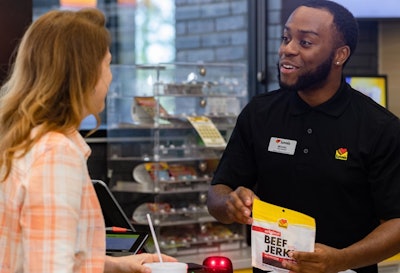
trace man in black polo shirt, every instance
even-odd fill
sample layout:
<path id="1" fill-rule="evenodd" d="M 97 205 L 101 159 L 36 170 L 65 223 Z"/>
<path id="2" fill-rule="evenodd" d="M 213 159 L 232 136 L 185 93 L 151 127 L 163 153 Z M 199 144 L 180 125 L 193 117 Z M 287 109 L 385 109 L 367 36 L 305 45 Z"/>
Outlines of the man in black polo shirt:
<path id="1" fill-rule="evenodd" d="M 312 1 L 297 8 L 290 16 L 284 28 L 279 54 L 279 75 L 280 89 L 254 97 L 238 117 L 236 126 L 218 167 L 209 190 L 208 207 L 211 214 L 222 223 L 238 222 L 245 224 L 252 224 L 251 211 L 253 199 L 257 198 L 270 203 L 305 213 L 315 218 L 317 227 L 315 253 L 293 251 L 293 257 L 297 263 L 283 262 L 283 266 L 291 271 L 301 273 L 336 272 L 352 269 L 360 273 L 377 273 L 377 263 L 400 251 L 400 124 L 397 117 L 345 83 L 342 74 L 343 67 L 357 46 L 358 25 L 351 13 L 338 4 L 328 1 Z M 254 272 L 263 272 L 254 268 Z"/>

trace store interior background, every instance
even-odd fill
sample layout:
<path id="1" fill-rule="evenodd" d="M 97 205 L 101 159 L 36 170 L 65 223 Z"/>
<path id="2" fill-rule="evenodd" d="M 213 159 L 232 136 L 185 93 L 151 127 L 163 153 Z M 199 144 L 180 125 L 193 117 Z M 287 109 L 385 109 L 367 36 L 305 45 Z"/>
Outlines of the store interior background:
<path id="1" fill-rule="evenodd" d="M 255 94 L 277 88 L 276 73 L 277 50 L 279 46 L 282 27 L 288 15 L 301 1 L 296 0 L 162 0 L 82 0 L 14 0 L 16 1 L 0 1 L 0 31 L 1 35 L 0 48 L 0 80 L 4 80 L 13 50 L 27 25 L 39 15 L 52 8 L 60 8 L 60 3 L 94 3 L 106 13 L 110 30 L 113 36 L 112 54 L 114 64 L 131 64 L 148 62 L 223 62 L 246 63 L 248 68 L 248 84 L 249 98 Z M 357 50 L 345 69 L 345 73 L 350 75 L 370 75 L 383 74 L 388 76 L 388 108 L 400 117 L 400 38 L 398 34 L 400 29 L 400 17 L 390 19 L 359 19 L 360 38 Z M 135 22 L 135 12 L 143 12 L 149 33 L 161 28 L 159 24 L 152 23 L 152 18 L 159 18 L 159 15 L 151 17 L 151 12 L 165 1 L 172 3 L 171 14 L 162 16 L 165 20 L 169 20 L 174 29 L 169 31 L 174 35 L 159 42 L 153 37 L 138 36 L 137 19 Z M 89 167 L 92 177 L 107 181 L 106 144 L 101 140 L 106 134 L 105 129 L 95 134 L 99 141 L 90 141 L 94 152 L 89 160 Z M 139 51 L 146 47 L 155 49 L 158 54 L 151 53 L 150 56 L 159 56 L 159 60 L 153 58 L 140 56 Z"/>
<path id="2" fill-rule="evenodd" d="M 108 24 L 114 40 L 111 50 L 114 64 L 131 64 L 147 62 L 224 62 L 243 63 L 247 64 L 249 98 L 256 94 L 277 88 L 276 74 L 277 52 L 284 22 L 289 14 L 301 1 L 297 0 L 147 0 L 97 0 L 97 6 L 105 11 L 108 20 Z M 345 75 L 372 75 L 381 74 L 388 76 L 388 109 L 400 117 L 400 18 L 380 19 L 364 19 L 359 19 L 360 35 L 358 48 L 345 69 Z M 13 51 L 28 24 L 37 16 L 49 9 L 61 7 L 59 0 L 14 0 L 12 1 L 0 1 L 0 81 L 4 80 L 8 70 Z M 172 36 L 164 37 L 161 47 L 155 37 L 140 36 L 136 27 L 135 15 L 141 7 L 150 34 L 162 28 L 158 25 L 152 24 L 151 17 L 146 17 L 153 8 L 164 1 L 168 1 L 173 4 L 170 14 L 163 17 L 174 29 L 166 28 L 165 31 L 171 31 Z M 93 152 L 88 164 L 92 178 L 108 181 L 106 153 L 106 131 L 104 128 L 88 140 Z M 155 48 L 160 59 L 155 59 L 153 53 L 146 57 L 138 53 L 139 49 L 145 50 L 146 46 Z"/>

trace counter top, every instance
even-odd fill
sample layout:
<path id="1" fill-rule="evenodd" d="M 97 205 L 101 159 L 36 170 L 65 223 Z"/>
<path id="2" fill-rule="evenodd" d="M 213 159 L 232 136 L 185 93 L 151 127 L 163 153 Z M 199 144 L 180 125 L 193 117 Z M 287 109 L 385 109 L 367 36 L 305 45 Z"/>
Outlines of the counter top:
<path id="1" fill-rule="evenodd" d="M 189 263 L 193 263 L 202 264 L 203 260 L 207 257 L 212 256 L 224 256 L 229 258 L 232 262 L 234 270 L 247 269 L 252 268 L 251 263 L 251 247 L 247 247 L 236 250 L 223 251 L 214 253 L 208 253 L 192 255 L 182 256 L 177 256 L 178 260 L 184 262 Z M 392 258 L 386 260 L 380 263 L 379 264 L 379 271 L 386 273 L 400 273 L 400 253 Z"/>

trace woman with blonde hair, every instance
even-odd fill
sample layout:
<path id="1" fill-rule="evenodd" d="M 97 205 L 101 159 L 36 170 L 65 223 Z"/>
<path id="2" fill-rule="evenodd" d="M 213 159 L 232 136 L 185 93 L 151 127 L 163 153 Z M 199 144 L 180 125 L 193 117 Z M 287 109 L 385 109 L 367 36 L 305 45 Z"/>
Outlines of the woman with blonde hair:
<path id="1" fill-rule="evenodd" d="M 112 77 L 110 66 L 111 56 L 109 50 L 110 36 L 106 28 L 104 15 L 98 9 L 85 9 L 78 11 L 51 11 L 40 17 L 30 25 L 21 41 L 12 70 L 6 82 L 1 89 L 0 110 L 0 233 L 0 272 L 114 272 L 150 272 L 142 263 L 158 261 L 158 255 L 146 253 L 122 257 L 105 256 L 105 227 L 101 209 L 87 170 L 87 159 L 91 152 L 90 148 L 79 133 L 78 129 L 82 120 L 89 115 L 93 115 L 97 121 L 96 130 L 100 123 L 99 113 L 105 108 L 105 99 Z M 163 255 L 164 261 L 177 261 L 173 258 Z"/>

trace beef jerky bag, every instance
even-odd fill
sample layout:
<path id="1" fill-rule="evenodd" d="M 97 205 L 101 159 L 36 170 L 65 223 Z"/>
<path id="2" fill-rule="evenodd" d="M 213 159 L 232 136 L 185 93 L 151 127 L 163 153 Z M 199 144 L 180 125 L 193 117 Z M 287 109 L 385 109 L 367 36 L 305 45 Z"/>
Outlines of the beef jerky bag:
<path id="1" fill-rule="evenodd" d="M 314 251 L 315 237 L 316 228 L 315 227 L 315 219 L 309 216 L 296 211 L 274 205 L 258 200 L 254 200 L 252 213 L 253 217 L 253 222 L 251 232 L 252 266 L 265 271 L 269 271 L 273 273 L 287 273 L 290 271 L 282 267 L 282 260 L 294 261 L 289 256 L 289 252 L 294 250 L 312 252 Z"/>

